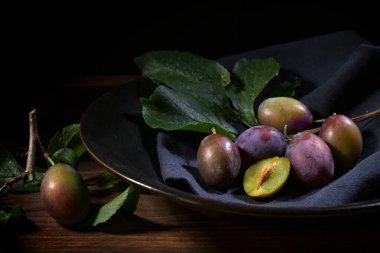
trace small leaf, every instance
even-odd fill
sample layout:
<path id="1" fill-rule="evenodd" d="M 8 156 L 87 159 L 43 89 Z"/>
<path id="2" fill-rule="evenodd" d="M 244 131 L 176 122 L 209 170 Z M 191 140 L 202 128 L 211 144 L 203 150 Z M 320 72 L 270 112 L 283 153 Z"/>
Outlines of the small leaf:
<path id="1" fill-rule="evenodd" d="M 8 223 L 10 221 L 14 219 L 24 218 L 25 216 L 23 209 L 19 206 L 17 206 L 9 210 L 0 210 L 0 225 L 4 225 Z"/>
<path id="2" fill-rule="evenodd" d="M 57 132 L 52 138 L 48 146 L 47 152 L 50 154 L 53 154 L 59 150 L 63 148 L 69 148 L 73 150 L 76 154 L 78 158 L 83 154 L 86 150 L 81 140 L 80 135 L 80 124 L 72 124 L 62 129 L 62 132 Z"/>
<path id="3" fill-rule="evenodd" d="M 17 162 L 12 155 L 6 150 L 0 146 L 0 186 L 3 186 L 6 182 L 10 180 L 16 176 L 21 174 L 24 170 L 19 166 Z M 9 188 L 1 194 L 5 194 Z"/>
<path id="4" fill-rule="evenodd" d="M 6 180 L 22 173 L 25 169 L 21 168 L 13 156 L 8 151 L 1 147 L 0 148 L 0 184 L 4 184 Z"/>
<path id="5" fill-rule="evenodd" d="M 52 155 L 52 158 L 55 163 L 65 163 L 73 167 L 74 168 L 76 168 L 79 159 L 76 152 L 72 149 L 68 148 L 61 148 Z"/>
<path id="6" fill-rule="evenodd" d="M 106 172 L 98 177 L 96 181 L 96 185 L 99 187 L 106 188 L 110 188 L 121 182 L 123 182 L 125 181 L 121 179 L 121 177 L 115 174 L 110 172 Z"/>
<path id="7" fill-rule="evenodd" d="M 73 124 L 68 126 L 67 126 L 63 128 L 62 133 L 62 145 L 65 147 L 69 147 L 69 143 L 78 136 L 78 135 L 80 131 L 80 125 L 78 124 Z"/>
<path id="8" fill-rule="evenodd" d="M 56 132 L 52 138 L 51 139 L 48 145 L 47 151 L 49 154 L 53 154 L 54 153 L 62 147 L 61 140 L 62 139 L 61 134 L 60 132 Z"/>
<path id="9" fill-rule="evenodd" d="M 78 125 L 77 123 L 77 132 L 72 137 L 68 143 L 67 142 L 66 148 L 70 148 L 71 149 L 77 154 L 78 158 L 86 151 L 86 149 L 80 137 L 79 123 Z"/>
<path id="10" fill-rule="evenodd" d="M 286 81 L 279 83 L 274 83 L 270 90 L 269 91 L 266 95 L 266 98 L 275 97 L 294 97 L 296 88 L 299 88 L 297 87 L 301 86 L 301 82 L 299 78 L 295 78 L 293 82 L 287 81 Z"/>
<path id="11" fill-rule="evenodd" d="M 211 127 L 215 127 L 233 139 L 237 131 L 230 123 L 238 118 L 236 114 L 230 106 L 229 101 L 225 93 L 224 87 L 230 83 L 230 74 L 228 70 L 215 61 L 207 59 L 197 55 L 185 52 L 153 51 L 145 54 L 135 59 L 136 63 L 141 70 L 143 75 L 151 79 L 158 84 L 165 84 L 158 86 L 152 96 L 148 99 L 141 99 L 143 106 L 143 113 L 144 119 L 149 126 L 153 128 L 159 128 L 167 130 L 189 130 L 207 133 L 210 133 Z"/>
<path id="12" fill-rule="evenodd" d="M 253 106 L 255 100 L 270 80 L 279 73 L 279 64 L 274 58 L 262 59 L 253 59 L 249 61 L 243 58 L 236 63 L 233 70 L 234 76 L 230 85 L 227 86 L 227 95 L 232 100 L 233 104 L 240 113 L 241 120 L 249 126 L 257 124 L 257 120 L 254 113 Z"/>
<path id="13" fill-rule="evenodd" d="M 139 199 L 140 189 L 134 185 L 130 185 L 126 190 L 117 196 L 112 200 L 99 208 L 96 212 L 94 216 L 84 223 L 83 226 L 97 226 L 98 224 L 106 222 L 108 220 L 120 210 L 124 210 L 129 213 L 133 213 L 137 207 Z"/>
<path id="14" fill-rule="evenodd" d="M 24 170 L 17 162 L 11 153 L 0 147 L 0 186 L 4 185 L 8 181 L 24 172 Z M 35 166 L 34 170 L 35 172 L 35 178 L 32 182 L 28 182 L 20 181 L 15 183 L 6 190 L 1 194 L 5 194 L 7 191 L 18 192 L 38 192 L 40 189 L 40 184 L 44 175 L 44 171 L 39 167 Z"/>

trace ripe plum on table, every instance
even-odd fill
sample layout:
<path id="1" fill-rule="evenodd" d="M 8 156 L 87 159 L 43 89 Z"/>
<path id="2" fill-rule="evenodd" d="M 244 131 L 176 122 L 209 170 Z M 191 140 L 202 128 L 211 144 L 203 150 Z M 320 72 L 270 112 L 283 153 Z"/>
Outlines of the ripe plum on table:
<path id="1" fill-rule="evenodd" d="M 49 215 L 60 223 L 68 225 L 72 225 L 82 221 L 87 217 L 90 207 L 90 194 L 86 184 L 78 172 L 72 167 L 66 164 L 58 163 L 51 166 L 47 171 L 41 183 L 40 192 L 41 201 L 45 209 L 49 214 Z"/>

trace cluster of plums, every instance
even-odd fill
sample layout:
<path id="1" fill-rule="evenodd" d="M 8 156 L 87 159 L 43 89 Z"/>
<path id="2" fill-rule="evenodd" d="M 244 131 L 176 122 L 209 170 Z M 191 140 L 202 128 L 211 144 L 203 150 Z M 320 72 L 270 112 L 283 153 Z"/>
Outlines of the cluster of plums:
<path id="1" fill-rule="evenodd" d="M 312 126 L 313 116 L 310 110 L 300 101 L 290 97 L 275 97 L 264 100 L 258 107 L 258 120 L 260 124 L 243 131 L 234 142 L 222 135 L 214 132 L 203 139 L 198 148 L 197 159 L 200 174 L 205 184 L 217 190 L 226 190 L 235 180 L 240 173 L 244 173 L 243 186 L 246 193 L 253 197 L 266 197 L 271 196 L 279 191 L 288 179 L 289 174 L 292 174 L 297 181 L 309 187 L 320 187 L 329 183 L 333 176 L 335 169 L 346 169 L 352 167 L 357 161 L 362 151 L 362 138 L 360 130 L 351 119 L 343 115 L 334 114 L 323 121 L 318 135 L 307 131 Z"/>

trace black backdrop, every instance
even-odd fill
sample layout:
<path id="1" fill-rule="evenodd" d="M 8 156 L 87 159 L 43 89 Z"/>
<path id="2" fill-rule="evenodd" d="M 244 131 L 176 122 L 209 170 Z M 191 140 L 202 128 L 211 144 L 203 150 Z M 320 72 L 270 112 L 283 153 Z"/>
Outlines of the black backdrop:
<path id="1" fill-rule="evenodd" d="M 133 62 L 133 58 L 149 50 L 163 49 L 191 51 L 209 58 L 216 58 L 244 51 L 342 30 L 355 30 L 362 36 L 375 44 L 380 44 L 379 23 L 375 7 L 371 4 L 360 2 L 335 5 L 310 1 L 156 1 L 139 1 L 127 1 L 122 5 L 114 6 L 101 4 L 77 5 L 66 5 L 14 6 L 4 9 L 6 16 L 2 33 L 3 45 L 2 49 L 3 75 L 0 104 L 3 111 L 0 139 L 25 143 L 28 133 L 27 112 L 36 106 L 41 111 L 42 129 L 54 121 L 53 117 L 60 118 L 66 104 L 70 104 L 70 96 L 61 96 L 59 92 L 67 80 L 86 74 L 139 74 Z"/>

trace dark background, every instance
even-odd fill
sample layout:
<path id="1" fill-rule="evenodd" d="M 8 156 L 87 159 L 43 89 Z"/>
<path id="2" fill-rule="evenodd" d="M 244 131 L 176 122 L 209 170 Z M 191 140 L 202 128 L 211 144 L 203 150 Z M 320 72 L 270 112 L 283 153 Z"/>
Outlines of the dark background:
<path id="1" fill-rule="evenodd" d="M 75 87 L 67 88 L 67 82 L 84 75 L 140 74 L 132 59 L 149 50 L 165 49 L 190 51 L 209 58 L 216 58 L 245 51 L 343 30 L 353 30 L 376 45 L 380 44 L 380 35 L 377 9 L 370 3 L 360 2 L 335 5 L 311 1 L 167 1 L 135 1 L 126 1 L 122 6 L 100 5 L 64 5 L 52 6 L 48 4 L 28 6 L 14 6 L 3 9 L 7 16 L 3 23 L 2 46 L 3 76 L 1 107 L 3 111 L 0 140 L 6 140 L 26 144 L 28 132 L 27 113 L 33 108 L 38 108 L 41 131 L 48 128 L 54 123 L 54 127 L 80 121 L 78 116 L 69 117 L 63 113 L 66 106 L 85 94 L 75 94 Z"/>

